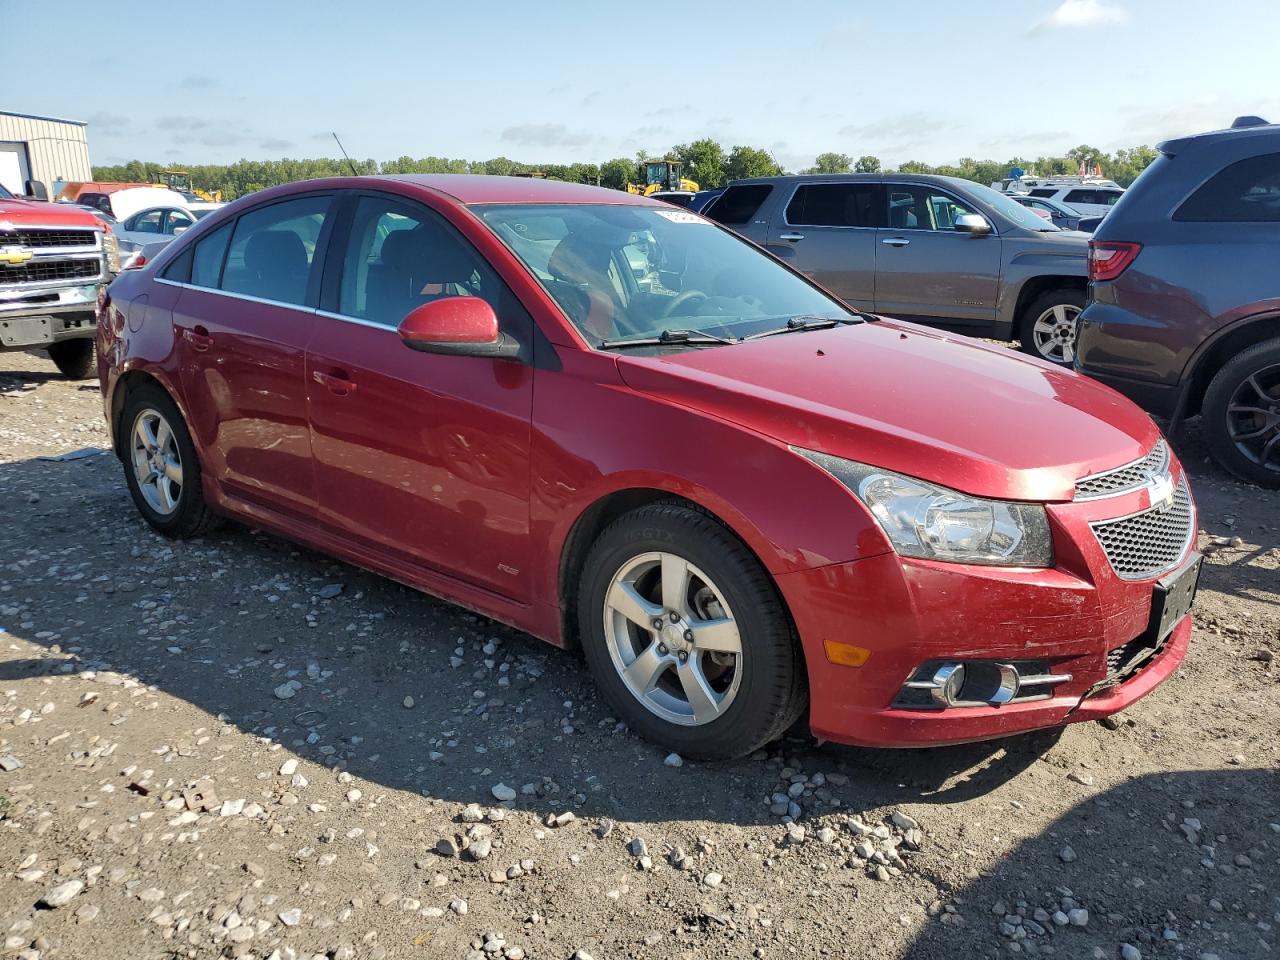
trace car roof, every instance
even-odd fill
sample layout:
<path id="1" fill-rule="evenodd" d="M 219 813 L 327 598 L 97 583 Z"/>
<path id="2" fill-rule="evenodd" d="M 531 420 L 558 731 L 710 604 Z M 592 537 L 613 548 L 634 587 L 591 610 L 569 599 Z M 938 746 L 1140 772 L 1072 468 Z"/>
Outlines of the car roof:
<path id="1" fill-rule="evenodd" d="M 967 179 L 934 174 L 880 173 L 791 174 L 730 181 L 730 186 L 746 184 L 778 184 L 800 182 L 882 182 L 936 184 L 943 184 L 960 189 L 967 189 L 983 185 Z"/>
<path id="2" fill-rule="evenodd" d="M 575 183 L 545 179 L 463 174 L 411 174 L 407 175 L 382 175 L 344 179 L 366 184 L 384 181 L 413 184 L 446 194 L 464 204 L 515 203 L 608 203 L 645 206 L 658 205 L 665 209 L 668 205 L 623 191 Z"/>
<path id="3" fill-rule="evenodd" d="M 1280 134 L 1280 125 L 1276 124 L 1258 123 L 1205 132 L 1168 140 L 1157 144 L 1157 150 L 1168 156 L 1174 156 L 1189 146 L 1228 140 L 1242 140 L 1256 138 L 1269 139 Z"/>

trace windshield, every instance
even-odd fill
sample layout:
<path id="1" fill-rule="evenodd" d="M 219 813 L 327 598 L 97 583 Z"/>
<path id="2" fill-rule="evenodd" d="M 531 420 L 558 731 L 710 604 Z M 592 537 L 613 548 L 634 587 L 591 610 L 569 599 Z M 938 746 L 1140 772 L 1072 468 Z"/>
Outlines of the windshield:
<path id="1" fill-rule="evenodd" d="M 0 184 L 0 199 L 16 199 L 14 195 L 3 186 L 3 184 Z"/>
<path id="2" fill-rule="evenodd" d="M 966 184 L 966 190 L 978 200 L 993 208 L 1007 219 L 1027 229 L 1042 232 L 1054 232 L 1059 229 L 1050 222 L 1037 215 L 1033 211 L 1000 192 L 980 184 Z"/>
<path id="3" fill-rule="evenodd" d="M 484 221 L 528 268 L 586 338 L 594 344 L 622 338 L 655 337 L 671 331 L 691 331 L 717 337 L 738 338 L 775 327 L 793 317 L 851 318 L 855 314 L 749 244 L 688 211 L 615 204 L 536 205 L 483 206 L 475 208 Z"/>

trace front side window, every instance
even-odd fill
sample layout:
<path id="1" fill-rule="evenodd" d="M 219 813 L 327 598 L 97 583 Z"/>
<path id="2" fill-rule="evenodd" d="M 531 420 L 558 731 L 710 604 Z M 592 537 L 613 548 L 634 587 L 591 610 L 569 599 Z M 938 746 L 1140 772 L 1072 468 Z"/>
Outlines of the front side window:
<path id="1" fill-rule="evenodd" d="M 890 185 L 888 190 L 889 226 L 894 229 L 914 229 L 944 231 L 953 231 L 955 222 L 959 216 L 976 212 L 947 194 L 922 186 Z M 1012 202 L 1015 208 L 1023 210 L 1019 204 Z"/>
<path id="2" fill-rule="evenodd" d="M 305 304 L 311 271 L 324 221 L 331 204 L 330 196 L 312 196 L 272 203 L 245 213 L 237 221 L 228 250 L 220 287 L 223 291 L 291 304 Z"/>
<path id="3" fill-rule="evenodd" d="M 745 224 L 754 216 L 774 188 L 769 184 L 747 184 L 727 187 L 726 191 L 713 201 L 704 213 L 707 217 L 723 224 Z"/>
<path id="4" fill-rule="evenodd" d="M 490 267 L 451 226 L 432 213 L 390 198 L 361 197 L 357 204 L 344 257 L 339 289 L 339 313 L 362 319 L 396 329 L 412 310 L 426 303 L 452 296 L 480 296 L 499 310 L 501 285 Z"/>
<path id="5" fill-rule="evenodd" d="M 877 197 L 880 189 L 876 184 L 837 183 L 817 183 L 800 185 L 785 209 L 787 223 L 793 225 L 851 227 L 875 227 L 879 225 Z"/>
<path id="6" fill-rule="evenodd" d="M 1193 193 L 1175 213 L 1174 220 L 1208 222 L 1280 222 L 1280 154 L 1267 154 L 1236 162 L 1224 168 Z"/>
<path id="7" fill-rule="evenodd" d="M 598 345 L 602 340 L 657 336 L 674 331 L 694 331 L 714 336 L 734 338 L 777 327 L 793 317 L 850 317 L 848 309 L 746 241 L 686 211 L 617 204 L 537 205 L 484 205 L 473 208 L 502 242 L 515 254 L 588 341 Z"/>

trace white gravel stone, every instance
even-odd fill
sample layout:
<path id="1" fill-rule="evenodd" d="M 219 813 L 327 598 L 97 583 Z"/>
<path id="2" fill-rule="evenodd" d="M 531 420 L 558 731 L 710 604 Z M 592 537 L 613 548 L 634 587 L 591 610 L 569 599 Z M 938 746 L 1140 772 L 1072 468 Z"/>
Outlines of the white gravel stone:
<path id="1" fill-rule="evenodd" d="M 41 906 L 48 908 L 58 908 L 64 906 L 77 896 L 84 889 L 85 883 L 77 878 L 61 884 L 47 891 L 38 903 Z"/>
<path id="2" fill-rule="evenodd" d="M 682 767 L 684 762 L 682 757 L 677 753 L 671 752 L 664 760 L 664 764 L 671 767 Z"/>
<path id="3" fill-rule="evenodd" d="M 293 927 L 298 925 L 302 916 L 302 911 L 298 908 L 292 908 L 281 912 L 278 915 L 280 922 L 287 927 Z"/>
<path id="4" fill-rule="evenodd" d="M 497 783 L 491 789 L 492 795 L 499 801 L 504 802 L 514 800 L 517 795 L 516 790 L 502 783 Z"/>

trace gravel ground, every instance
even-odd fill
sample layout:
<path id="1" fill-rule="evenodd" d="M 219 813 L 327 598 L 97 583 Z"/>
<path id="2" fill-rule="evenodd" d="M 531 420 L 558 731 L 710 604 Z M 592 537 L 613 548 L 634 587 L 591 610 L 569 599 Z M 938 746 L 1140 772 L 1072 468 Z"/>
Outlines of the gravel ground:
<path id="1" fill-rule="evenodd" d="M 669 757 L 625 731 L 601 706 L 578 659 L 511 630 L 251 529 L 231 524 L 200 542 L 172 543 L 152 534 L 135 512 L 110 454 L 60 462 L 40 459 L 106 443 L 96 384 L 62 382 L 43 356 L 3 354 L 0 369 L 0 956 L 34 958 L 509 958 L 978 957 L 1023 954 L 1069 957 L 1273 957 L 1280 945 L 1280 667 L 1280 496 L 1233 482 L 1207 463 L 1194 429 L 1174 443 L 1193 472 L 1207 556 L 1190 659 L 1177 676 L 1113 723 L 954 749 L 877 751 L 819 745 L 799 735 L 743 762 L 707 766 Z"/>

